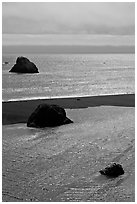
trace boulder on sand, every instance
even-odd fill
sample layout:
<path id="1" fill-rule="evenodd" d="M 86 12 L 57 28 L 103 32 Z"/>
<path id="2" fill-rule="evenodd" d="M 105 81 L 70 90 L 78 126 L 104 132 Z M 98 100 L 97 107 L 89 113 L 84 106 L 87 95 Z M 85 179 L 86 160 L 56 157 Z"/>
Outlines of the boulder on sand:
<path id="1" fill-rule="evenodd" d="M 35 64 L 25 57 L 18 57 L 16 61 L 16 63 L 11 69 L 9 72 L 24 73 L 39 73 L 38 70 L 38 69 Z"/>
<path id="2" fill-rule="evenodd" d="M 57 105 L 40 104 L 30 116 L 28 120 L 27 125 L 29 127 L 41 128 L 48 127 L 53 127 L 66 124 L 73 123 L 70 119 L 66 117 L 66 113 L 64 109 L 61 107 Z"/>
<path id="3" fill-rule="evenodd" d="M 105 175 L 109 177 L 116 177 L 120 175 L 124 174 L 124 171 L 121 165 L 119 164 L 114 163 L 104 169 L 99 171 L 102 175 Z"/>

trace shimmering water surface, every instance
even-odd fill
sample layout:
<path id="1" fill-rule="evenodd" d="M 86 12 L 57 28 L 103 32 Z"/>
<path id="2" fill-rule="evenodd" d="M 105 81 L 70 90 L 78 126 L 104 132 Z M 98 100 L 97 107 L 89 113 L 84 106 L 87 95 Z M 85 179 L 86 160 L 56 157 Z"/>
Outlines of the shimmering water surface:
<path id="1" fill-rule="evenodd" d="M 25 56 L 35 63 L 39 70 L 39 74 L 23 74 L 9 73 L 9 71 L 15 63 L 18 56 L 18 54 L 11 55 L 9 54 L 3 54 L 2 79 L 2 96 L 3 100 L 40 97 L 70 96 L 96 95 L 105 94 L 128 93 L 135 93 L 135 87 L 134 85 L 135 81 L 135 63 L 134 54 L 44 54 L 33 54 L 23 55 Z M 9 64 L 4 64 L 5 60 L 9 62 Z"/>

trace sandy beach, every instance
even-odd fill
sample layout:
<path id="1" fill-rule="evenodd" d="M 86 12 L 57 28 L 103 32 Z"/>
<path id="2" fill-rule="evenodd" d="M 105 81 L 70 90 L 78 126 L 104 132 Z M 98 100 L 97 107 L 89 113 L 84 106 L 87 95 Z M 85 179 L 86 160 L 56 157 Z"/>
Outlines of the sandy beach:
<path id="1" fill-rule="evenodd" d="M 65 98 L 55 99 L 48 99 L 4 102 L 2 103 L 3 113 L 3 155 L 2 178 L 3 197 L 3 201 L 14 202 L 56 202 L 69 201 L 73 202 L 77 201 L 86 202 L 134 202 L 135 200 L 135 94 L 124 95 Z M 65 108 L 68 117 L 74 121 L 74 123 L 53 128 L 34 129 L 26 127 L 26 122 L 29 115 L 35 108 L 38 104 L 42 103 L 57 104 Z M 115 178 L 107 178 L 98 172 L 112 162 L 118 162 L 124 167 L 125 174 Z"/>

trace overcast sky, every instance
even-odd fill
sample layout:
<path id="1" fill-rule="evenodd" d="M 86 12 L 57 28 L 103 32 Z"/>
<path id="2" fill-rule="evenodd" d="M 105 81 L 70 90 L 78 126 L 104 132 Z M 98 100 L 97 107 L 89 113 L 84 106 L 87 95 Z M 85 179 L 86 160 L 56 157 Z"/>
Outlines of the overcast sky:
<path id="1" fill-rule="evenodd" d="M 45 2 L 40 3 L 36 2 L 29 2 L 31 3 L 23 2 L 18 3 L 8 2 L 2 2 L 2 28 L 3 34 L 100 34 L 104 35 L 108 34 L 113 35 L 134 35 L 135 19 L 135 12 L 134 3 L 129 2 L 129 3 L 124 2 L 122 3 L 111 2 L 109 3 L 96 3 L 90 2 L 86 3 L 62 2 L 53 2 L 49 3 Z"/>

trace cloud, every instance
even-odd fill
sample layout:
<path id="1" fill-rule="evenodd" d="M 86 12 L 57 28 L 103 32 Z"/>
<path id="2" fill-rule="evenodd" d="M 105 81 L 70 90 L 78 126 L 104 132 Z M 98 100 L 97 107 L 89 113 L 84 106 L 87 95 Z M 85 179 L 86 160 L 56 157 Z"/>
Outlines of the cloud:
<path id="1" fill-rule="evenodd" d="M 64 34 L 122 34 L 120 35 L 134 34 L 135 20 L 135 7 L 134 3 L 91 3 L 93 2 L 85 3 L 76 3 L 72 2 L 62 3 L 53 3 L 55 2 L 47 3 L 30 2 L 28 3 L 12 3 L 4 2 L 2 8 L 3 33 L 22 33 L 47 34 L 51 33 Z"/>

